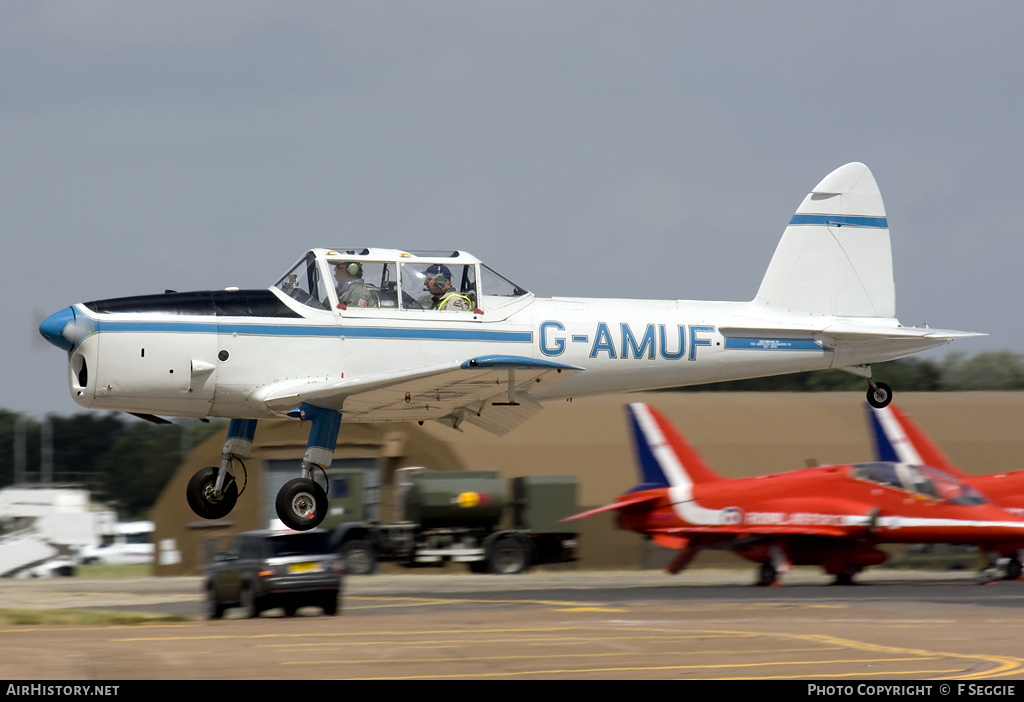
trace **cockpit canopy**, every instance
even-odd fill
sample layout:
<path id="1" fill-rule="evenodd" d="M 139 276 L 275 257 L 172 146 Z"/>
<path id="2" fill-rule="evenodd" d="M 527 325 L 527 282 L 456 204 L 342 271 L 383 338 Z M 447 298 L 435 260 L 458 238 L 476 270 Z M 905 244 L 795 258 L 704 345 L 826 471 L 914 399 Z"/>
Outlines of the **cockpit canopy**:
<path id="1" fill-rule="evenodd" d="M 367 308 L 398 310 L 434 310 L 480 312 L 498 307 L 529 293 L 464 252 L 457 251 L 449 253 L 423 252 L 413 253 L 389 249 L 315 249 L 310 251 L 276 282 L 274 287 L 306 306 L 321 310 Z"/>
<path id="2" fill-rule="evenodd" d="M 878 462 L 855 464 L 852 468 L 852 474 L 854 478 L 884 485 L 907 491 L 926 498 L 942 500 L 959 505 L 979 505 L 989 502 L 984 496 L 972 487 L 946 472 L 930 466 Z"/>

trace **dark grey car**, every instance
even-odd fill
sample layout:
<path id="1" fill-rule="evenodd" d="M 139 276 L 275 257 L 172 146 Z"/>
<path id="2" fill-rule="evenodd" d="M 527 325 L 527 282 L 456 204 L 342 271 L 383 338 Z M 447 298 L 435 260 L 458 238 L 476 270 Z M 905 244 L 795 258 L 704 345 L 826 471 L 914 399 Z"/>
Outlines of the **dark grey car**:
<path id="1" fill-rule="evenodd" d="M 293 616 L 299 607 L 310 605 L 321 607 L 326 615 L 335 615 L 338 611 L 342 588 L 343 562 L 330 547 L 330 532 L 318 529 L 301 532 L 284 532 L 265 530 L 245 532 L 237 535 L 226 552 L 218 553 L 207 571 L 206 590 L 209 618 L 219 619 L 227 608 L 238 606 L 244 608 L 248 616 L 256 617 L 264 610 L 282 606 L 287 616 Z"/>

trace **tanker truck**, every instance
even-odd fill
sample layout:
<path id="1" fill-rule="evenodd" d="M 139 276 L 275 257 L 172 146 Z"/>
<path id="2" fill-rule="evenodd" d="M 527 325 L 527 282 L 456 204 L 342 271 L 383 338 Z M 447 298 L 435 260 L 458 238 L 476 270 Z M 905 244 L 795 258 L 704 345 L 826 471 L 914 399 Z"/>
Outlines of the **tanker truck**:
<path id="1" fill-rule="evenodd" d="M 439 566 L 449 562 L 467 564 L 470 571 L 478 573 L 513 574 L 523 572 L 533 565 L 570 562 L 576 559 L 576 532 L 558 520 L 576 513 L 577 479 L 572 476 L 533 476 L 512 478 L 507 492 L 505 484 L 496 471 L 441 471 L 406 467 L 395 472 L 395 520 L 388 523 L 351 518 L 359 513 L 359 505 L 339 508 L 349 519 L 327 518 L 337 550 L 344 558 L 347 575 L 374 574 L 380 562 L 394 562 L 406 567 Z M 348 496 L 358 495 L 360 490 L 349 490 Z"/>

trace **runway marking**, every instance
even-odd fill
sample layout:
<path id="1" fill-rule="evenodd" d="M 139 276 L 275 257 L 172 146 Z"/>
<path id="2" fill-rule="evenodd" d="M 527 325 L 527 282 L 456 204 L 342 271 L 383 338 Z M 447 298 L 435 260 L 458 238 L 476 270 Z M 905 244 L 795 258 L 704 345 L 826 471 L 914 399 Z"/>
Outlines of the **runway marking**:
<path id="1" fill-rule="evenodd" d="M 442 639 L 430 639 L 398 642 L 390 641 L 360 641 L 281 644 L 259 644 L 256 648 L 267 648 L 290 649 L 311 647 L 324 648 L 333 646 L 340 647 L 367 645 L 394 645 L 409 646 L 426 645 L 433 646 L 440 645 L 507 643 L 513 640 L 506 636 L 498 638 L 484 638 L 474 637 L 454 639 L 449 636 Z M 590 639 L 575 637 L 515 637 L 514 642 L 518 644 L 556 644 L 563 645 L 568 642 L 591 643 Z M 659 641 L 706 640 L 716 638 L 743 638 L 732 635 L 714 636 L 705 634 L 693 635 L 666 635 L 657 637 Z M 650 638 L 649 634 L 644 636 L 639 634 L 626 636 L 603 635 L 600 642 L 643 640 Z M 805 650 L 836 650 L 836 647 Z M 691 655 L 704 654 L 704 651 L 695 651 Z M 462 631 L 461 633 L 473 633 Z"/>
<path id="2" fill-rule="evenodd" d="M 878 659 L 838 659 L 823 661 L 777 661 L 750 663 L 698 665 L 638 666 L 624 666 L 618 667 L 553 669 L 522 671 L 504 671 L 489 673 L 469 673 L 435 674 L 409 676 L 353 677 L 343 679 L 352 680 L 397 680 L 514 677 L 529 675 L 577 675 L 585 673 L 610 673 L 667 671 L 674 670 L 701 670 L 727 668 L 750 668 L 772 666 L 809 665 L 861 664 L 878 662 Z M 957 673 L 964 669 L 944 669 L 940 670 L 906 671 L 889 671 L 883 674 L 894 675 L 948 673 Z M 910 657 L 897 659 L 881 659 L 885 662 L 896 662 L 934 660 L 931 658 Z M 805 675 L 795 674 L 786 677 L 821 677 L 821 673 Z M 830 672 L 827 677 L 833 677 Z"/>
<path id="3" fill-rule="evenodd" d="M 980 654 L 961 654 L 895 647 L 822 635 L 811 634 L 805 635 L 787 634 L 781 635 L 800 640 L 819 641 L 823 643 L 831 643 L 861 650 L 894 653 L 905 653 L 982 661 L 997 666 L 992 670 L 980 671 L 963 675 L 958 675 L 955 679 L 975 679 L 1014 674 L 1024 671 L 1024 659 L 1011 657 Z"/>
<path id="4" fill-rule="evenodd" d="M 365 609 L 385 607 L 418 606 L 446 604 L 511 604 L 553 607 L 556 611 L 575 612 L 624 612 L 629 610 L 625 608 L 608 606 L 585 602 L 523 599 L 492 599 L 458 598 L 385 597 L 362 596 L 350 596 L 343 599 L 346 604 L 352 601 L 371 602 L 384 602 L 389 604 L 356 609 Z"/>
<path id="5" fill-rule="evenodd" d="M 346 658 L 340 659 L 304 659 L 300 661 L 281 661 L 279 665 L 295 665 L 356 664 L 361 665 L 379 663 L 383 664 L 402 663 L 441 663 L 456 660 L 460 662 L 525 659 L 537 659 L 538 655 L 503 655 L 466 657 L 460 656 L 456 659 L 444 657 L 411 658 L 405 657 L 390 659 L 381 658 L 359 659 Z M 729 650 L 711 651 L 659 651 L 636 652 L 635 655 L 652 656 L 680 656 L 707 655 L 762 654 L 764 650 L 740 651 Z M 544 654 L 543 658 L 586 658 L 621 657 L 628 654 L 621 651 L 593 653 Z M 838 650 L 834 648 L 819 649 L 795 648 L 793 649 L 774 649 L 771 653 L 802 653 Z"/>

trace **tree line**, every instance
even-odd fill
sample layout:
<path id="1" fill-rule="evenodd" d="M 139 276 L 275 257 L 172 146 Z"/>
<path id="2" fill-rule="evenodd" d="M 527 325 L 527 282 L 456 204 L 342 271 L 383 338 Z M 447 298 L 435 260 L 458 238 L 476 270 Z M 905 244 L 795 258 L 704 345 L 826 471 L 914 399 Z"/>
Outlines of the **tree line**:
<path id="1" fill-rule="evenodd" d="M 910 358 L 872 365 L 873 380 L 889 384 L 897 392 L 967 391 L 980 390 L 993 391 L 1024 390 L 1024 355 L 1007 351 L 982 352 L 970 357 L 960 352 L 949 353 L 943 360 L 925 360 Z M 840 370 L 825 370 L 688 387 L 679 390 L 710 391 L 801 391 L 806 392 L 866 390 L 866 379 Z"/>
<path id="2" fill-rule="evenodd" d="M 40 420 L 0 409 L 0 487 L 21 483 L 49 482 L 80 485 L 89 488 L 95 501 L 104 503 L 115 509 L 122 520 L 144 519 L 165 485 L 191 449 L 220 429 L 224 423 L 187 420 L 171 424 L 156 425 L 113 412 L 85 412 L 66 417 L 50 415 Z"/>
<path id="3" fill-rule="evenodd" d="M 41 420 L 0 409 L 0 488 L 17 482 L 50 482 L 82 484 L 90 489 L 95 500 L 112 505 L 122 519 L 143 519 L 189 450 L 223 427 L 223 423 L 188 420 L 160 426 L 115 413 L 87 412 L 66 416 L 51 415 Z M 953 352 L 942 360 L 906 359 L 873 365 L 874 378 L 901 391 L 1024 390 L 1024 356 L 1006 351 L 980 353 L 972 357 Z M 837 370 L 829 370 L 680 388 L 684 391 L 789 391 L 806 392 L 829 391 L 865 391 L 865 379 Z"/>

